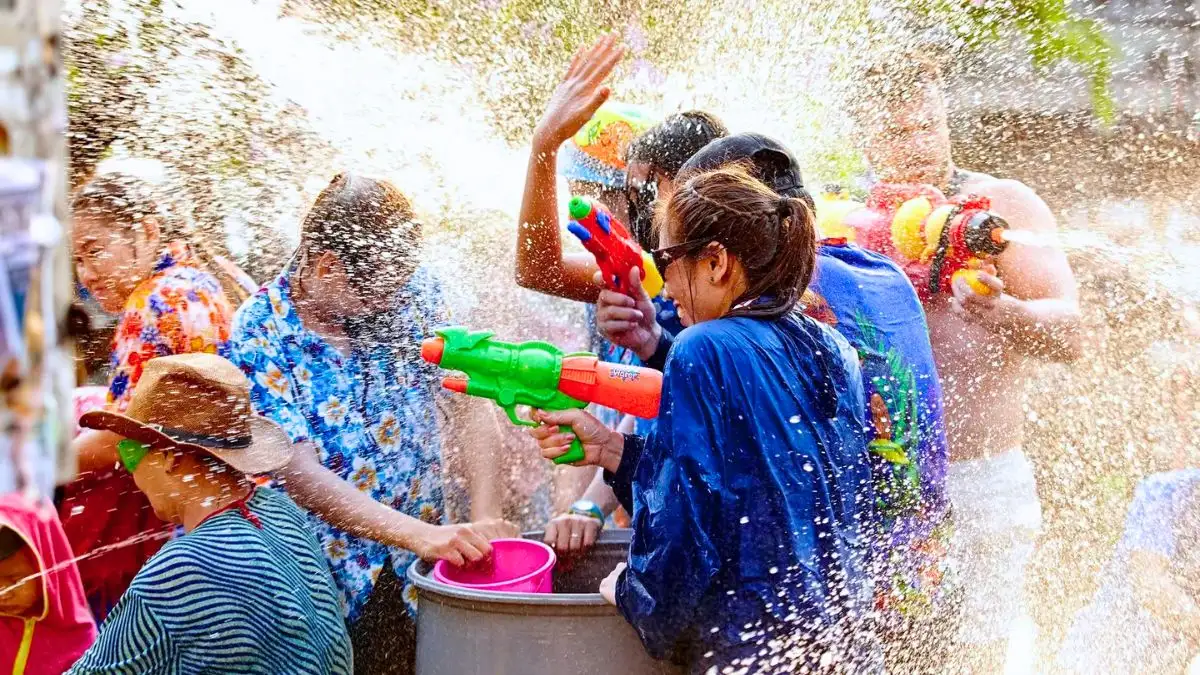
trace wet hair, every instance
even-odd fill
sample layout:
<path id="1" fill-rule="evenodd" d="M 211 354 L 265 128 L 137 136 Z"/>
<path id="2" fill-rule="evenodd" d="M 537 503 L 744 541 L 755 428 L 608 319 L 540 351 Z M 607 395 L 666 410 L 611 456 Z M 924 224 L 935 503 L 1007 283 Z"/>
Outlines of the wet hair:
<path id="1" fill-rule="evenodd" d="M 89 215 L 131 225 L 137 224 L 149 217 L 154 217 L 158 221 L 162 237 L 167 240 L 179 238 L 183 233 L 181 224 L 168 214 L 157 197 L 153 188 L 148 182 L 129 174 L 121 172 L 110 172 L 95 177 L 77 191 L 72 200 L 72 211 L 76 216 Z"/>
<path id="2" fill-rule="evenodd" d="M 676 188 L 667 200 L 659 206 L 659 227 L 674 227 L 681 242 L 695 242 L 689 257 L 701 251 L 711 242 L 717 242 L 738 259 L 746 273 L 748 286 L 727 315 L 778 319 L 794 310 L 813 273 L 817 246 L 813 211 L 803 199 L 781 196 L 751 176 L 745 165 L 732 165 L 692 177 Z"/>
<path id="3" fill-rule="evenodd" d="M 653 170 L 673 179 L 685 162 L 711 141 L 728 135 L 729 131 L 715 115 L 700 110 L 693 110 L 671 115 L 635 139 L 627 150 L 626 163 L 639 162 L 649 164 Z"/>
<path id="4" fill-rule="evenodd" d="M 0 561 L 6 560 L 21 550 L 26 547 L 26 542 L 15 529 L 5 526 L 0 526 Z"/>
<path id="5" fill-rule="evenodd" d="M 193 236 L 183 219 L 168 209 L 158 197 L 156 189 L 148 182 L 129 173 L 114 171 L 95 176 L 75 193 L 71 206 L 74 217 L 91 216 L 129 226 L 133 232 L 146 218 L 155 217 L 163 242 L 179 241 L 185 243 L 201 267 L 216 278 L 233 307 L 240 305 L 249 295 L 236 278 L 213 261 L 217 258 L 203 243 Z"/>
<path id="6" fill-rule="evenodd" d="M 942 73 L 938 60 L 930 53 L 931 49 L 912 44 L 903 48 L 882 50 L 875 53 L 857 66 L 856 78 L 858 95 L 853 97 L 850 107 L 855 117 L 862 118 L 878 107 L 880 101 L 892 102 L 915 88 L 942 84 Z"/>
<path id="7" fill-rule="evenodd" d="M 375 275 L 384 263 L 413 261 L 415 247 L 421 236 L 421 225 L 415 218 L 409 199 L 390 182 L 344 173 L 337 174 L 317 197 L 304 219 L 301 228 L 301 248 L 303 253 L 315 256 L 331 251 L 344 266 L 351 281 L 357 285 Z"/>
<path id="8" fill-rule="evenodd" d="M 652 170 L 648 184 L 632 195 L 626 194 L 629 198 L 630 229 L 644 249 L 655 248 L 653 225 L 653 204 L 658 197 L 655 173 L 674 179 L 686 161 L 712 141 L 729 135 L 728 128 L 714 115 L 700 110 L 693 110 L 671 115 L 635 139 L 627 149 L 626 158 L 627 166 L 635 162 L 648 164 Z M 631 184 L 627 177 L 626 186 Z"/>

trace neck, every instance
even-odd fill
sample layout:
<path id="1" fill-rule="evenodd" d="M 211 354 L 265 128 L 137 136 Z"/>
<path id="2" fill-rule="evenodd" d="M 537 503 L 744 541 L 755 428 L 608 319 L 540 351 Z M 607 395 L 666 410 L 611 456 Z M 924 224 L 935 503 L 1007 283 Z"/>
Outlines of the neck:
<path id="1" fill-rule="evenodd" d="M 206 518 L 250 494 L 253 486 L 247 484 L 242 479 L 217 482 L 210 482 L 205 490 L 206 494 L 188 502 L 182 508 L 182 524 L 186 532 L 190 532 L 200 525 Z"/>
<path id="2" fill-rule="evenodd" d="M 945 166 L 935 180 L 924 181 L 907 176 L 897 180 L 891 180 L 890 177 L 884 177 L 889 171 L 876 171 L 875 178 L 877 182 L 886 184 L 901 183 L 923 183 L 928 182 L 932 184 L 940 190 L 946 192 L 950 187 L 957 169 L 956 165 L 951 159 Z"/>

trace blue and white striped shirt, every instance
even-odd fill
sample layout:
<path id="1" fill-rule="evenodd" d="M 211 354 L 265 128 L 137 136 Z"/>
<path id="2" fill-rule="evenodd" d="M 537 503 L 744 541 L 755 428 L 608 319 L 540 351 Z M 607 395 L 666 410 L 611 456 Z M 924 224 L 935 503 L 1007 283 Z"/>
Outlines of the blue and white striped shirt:
<path id="1" fill-rule="evenodd" d="M 352 650 L 335 587 L 324 556 L 310 530 L 304 513 L 283 493 L 260 487 L 246 505 L 261 522 L 261 529 L 235 510 L 215 515 L 184 536 L 170 542 L 145 565 L 106 620 L 96 642 L 72 668 L 71 674 L 163 673 L 352 674 Z"/>

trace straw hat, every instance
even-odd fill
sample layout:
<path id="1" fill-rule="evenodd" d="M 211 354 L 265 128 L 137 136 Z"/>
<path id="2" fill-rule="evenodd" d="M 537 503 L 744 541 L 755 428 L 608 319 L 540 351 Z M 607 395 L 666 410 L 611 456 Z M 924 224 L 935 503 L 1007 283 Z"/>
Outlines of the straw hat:
<path id="1" fill-rule="evenodd" d="M 103 411 L 89 412 L 80 417 L 80 426 L 109 431 L 144 444 L 153 449 L 176 448 L 206 452 L 244 474 L 260 474 L 280 469 L 290 461 L 292 454 L 291 440 L 279 425 L 252 412 L 249 393 L 250 383 L 238 367 L 224 358 L 207 353 L 191 353 L 150 359 L 145 365 L 125 414 Z"/>

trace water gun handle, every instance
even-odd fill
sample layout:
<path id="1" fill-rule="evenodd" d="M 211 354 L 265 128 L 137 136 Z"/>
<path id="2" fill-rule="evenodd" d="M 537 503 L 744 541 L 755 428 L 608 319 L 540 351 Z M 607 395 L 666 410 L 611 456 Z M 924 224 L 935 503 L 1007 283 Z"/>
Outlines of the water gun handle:
<path id="1" fill-rule="evenodd" d="M 585 458 L 585 455 L 581 441 L 576 437 L 572 441 L 570 448 L 567 452 L 553 460 L 555 465 L 570 464 L 581 461 Z M 559 432 L 569 434 L 573 433 L 572 428 L 568 425 L 559 425 Z"/>

